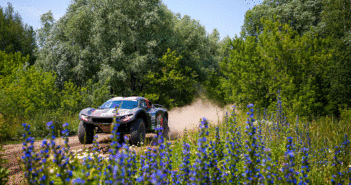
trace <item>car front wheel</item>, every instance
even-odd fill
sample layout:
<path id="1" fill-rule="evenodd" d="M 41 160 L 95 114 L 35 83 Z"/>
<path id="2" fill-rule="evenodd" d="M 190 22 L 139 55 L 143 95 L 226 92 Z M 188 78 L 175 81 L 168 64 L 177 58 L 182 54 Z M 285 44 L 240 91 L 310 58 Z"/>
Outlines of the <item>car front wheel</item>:
<path id="1" fill-rule="evenodd" d="M 145 134 L 146 132 L 144 120 L 140 118 L 138 118 L 131 123 L 130 132 L 130 143 L 134 145 L 140 144 L 144 142 L 145 138 Z"/>
<path id="2" fill-rule="evenodd" d="M 93 142 L 94 136 L 94 126 L 81 121 L 78 128 L 78 137 L 81 144 L 91 144 Z"/>

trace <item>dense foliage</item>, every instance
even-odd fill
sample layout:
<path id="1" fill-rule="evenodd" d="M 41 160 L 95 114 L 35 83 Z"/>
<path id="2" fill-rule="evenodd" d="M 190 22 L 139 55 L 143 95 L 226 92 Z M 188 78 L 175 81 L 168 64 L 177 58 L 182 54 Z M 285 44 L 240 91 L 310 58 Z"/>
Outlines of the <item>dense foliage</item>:
<path id="1" fill-rule="evenodd" d="M 339 117 L 342 109 L 351 106 L 350 96 L 351 92 L 350 79 L 351 59 L 349 53 L 351 48 L 350 41 L 350 25 L 351 16 L 350 12 L 351 6 L 349 2 L 344 0 L 294 1 L 276 0 L 272 1 L 265 1 L 261 4 L 246 12 L 245 20 L 240 37 L 236 37 L 227 42 L 230 49 L 230 55 L 220 62 L 221 69 L 214 78 L 206 83 L 213 86 L 208 92 L 214 97 L 224 102 L 235 102 L 242 106 L 250 102 L 254 102 L 261 107 L 273 107 L 276 99 L 274 94 L 279 88 L 287 108 L 291 108 L 296 114 L 310 118 L 321 115 L 332 115 Z"/>
<path id="2" fill-rule="evenodd" d="M 277 22 L 274 23 L 268 20 L 263 22 L 265 26 L 262 34 L 258 35 L 258 42 L 256 42 L 256 38 L 252 36 L 247 36 L 245 40 L 241 38 L 234 39 L 230 44 L 234 49 L 231 52 L 230 56 L 221 62 L 221 66 L 224 74 L 227 78 L 225 82 L 227 98 L 235 102 L 246 104 L 251 101 L 262 107 L 272 106 L 275 101 L 275 93 L 280 89 L 283 98 L 288 108 L 292 108 L 297 113 L 304 116 L 314 114 L 325 114 L 328 103 L 324 96 L 328 87 L 328 83 L 325 78 L 328 72 L 330 65 L 330 61 L 331 51 L 326 50 L 330 41 L 326 39 L 319 38 L 312 34 L 307 34 L 300 36 L 293 30 L 288 25 Z"/>
<path id="3" fill-rule="evenodd" d="M 199 130 L 183 137 L 182 142 L 172 142 L 164 141 L 160 132 L 157 138 L 157 146 L 149 147 L 143 152 L 136 153 L 132 148 L 125 143 L 121 144 L 117 142 L 119 135 L 116 131 L 119 125 L 118 120 L 114 124 L 114 129 L 108 158 L 99 157 L 99 143 L 94 138 L 94 148 L 81 161 L 68 151 L 69 147 L 67 143 L 67 129 L 62 130 L 64 145 L 60 147 L 52 140 L 56 137 L 52 134 L 50 140 L 43 140 L 39 154 L 33 150 L 33 139 L 30 135 L 30 125 L 24 124 L 26 142 L 23 143 L 23 150 L 24 154 L 22 158 L 26 178 L 30 184 L 42 183 L 49 184 L 120 184 L 185 184 L 189 183 L 196 184 L 236 184 L 240 183 L 249 184 L 345 184 L 350 183 L 351 171 L 349 155 L 351 151 L 349 138 L 347 134 L 335 134 L 340 131 L 349 134 L 351 130 L 345 127 L 333 127 L 336 125 L 342 126 L 338 123 L 326 123 L 326 125 L 317 123 L 303 123 L 297 118 L 295 123 L 290 123 L 284 118 L 285 114 L 282 110 L 282 103 L 279 97 L 274 117 L 268 118 L 266 112 L 258 111 L 253 104 L 249 104 L 247 115 L 238 117 L 235 113 L 235 108 L 232 113 L 220 126 L 214 129 L 204 117 L 199 126 Z M 330 126 L 334 126 L 321 137 L 319 130 L 326 130 Z M 54 128 L 51 121 L 46 125 L 50 131 Z M 63 128 L 67 128 L 68 123 L 64 123 Z M 325 138 L 324 142 L 320 142 L 321 138 Z M 124 138 L 128 143 L 128 137 Z"/>
<path id="4" fill-rule="evenodd" d="M 261 4 L 257 5 L 250 10 L 246 11 L 244 23 L 242 27 L 242 33 L 241 33 L 243 37 L 250 36 L 258 36 L 263 31 L 264 27 L 264 22 L 261 22 L 261 18 L 264 18 L 273 21 L 277 18 L 282 24 L 287 24 L 300 35 L 310 31 L 311 26 L 314 29 L 318 27 L 318 25 L 321 21 L 321 15 L 323 10 L 330 2 L 325 1 L 321 0 L 297 0 L 293 1 L 279 0 L 264 0 Z"/>
<path id="5" fill-rule="evenodd" d="M 205 29 L 198 21 L 193 20 L 188 16 L 175 16 L 160 0 L 146 1 L 123 1 L 119 0 L 109 1 L 79 0 L 72 2 L 66 14 L 55 23 L 51 11 L 42 16 L 43 27 L 38 31 L 41 47 L 38 53 L 38 59 L 36 64 L 46 71 L 55 71 L 58 76 L 58 85 L 62 89 L 64 82 L 71 80 L 75 85 L 83 86 L 87 80 L 91 79 L 95 82 L 104 84 L 107 80 L 110 87 L 110 94 L 126 96 L 137 93 L 162 93 L 164 97 L 169 91 L 167 89 L 162 92 L 149 92 L 148 85 L 143 79 L 149 74 L 160 73 L 161 58 L 166 54 L 168 49 L 175 51 L 182 56 L 179 65 L 188 67 L 197 74 L 196 81 L 206 81 L 206 69 L 219 63 L 212 56 L 210 48 L 217 44 L 218 40 L 211 41 L 211 36 L 207 36 Z M 159 99 L 160 103 L 168 105 L 169 101 L 164 99 Z M 186 77 L 192 78 L 189 72 Z M 166 96 L 179 101 L 174 97 Z M 189 92 L 188 96 L 194 96 Z M 180 93 L 175 96 L 180 97 Z"/>
<path id="6" fill-rule="evenodd" d="M 29 55 L 29 62 L 31 65 L 34 64 L 36 58 L 34 54 L 36 49 L 35 33 L 32 27 L 26 24 L 23 24 L 21 16 L 16 12 L 14 10 L 11 3 L 8 3 L 8 6 L 6 8 L 0 7 L 0 51 L 3 51 L 7 53 L 12 53 L 21 52 L 25 56 Z"/>
<path id="7" fill-rule="evenodd" d="M 171 52 L 170 49 L 167 52 L 160 60 L 161 61 L 158 66 L 156 66 L 157 72 L 149 72 L 147 76 L 145 77 L 144 82 L 146 85 L 145 89 L 147 93 L 142 96 L 148 98 L 153 101 L 159 101 L 164 102 L 171 107 L 175 107 L 179 105 L 183 105 L 191 102 L 195 94 L 196 75 L 195 71 L 192 72 L 191 68 L 187 66 L 183 67 L 180 63 L 181 56 L 177 58 L 175 51 Z M 165 93 L 159 93 L 163 91 Z"/>

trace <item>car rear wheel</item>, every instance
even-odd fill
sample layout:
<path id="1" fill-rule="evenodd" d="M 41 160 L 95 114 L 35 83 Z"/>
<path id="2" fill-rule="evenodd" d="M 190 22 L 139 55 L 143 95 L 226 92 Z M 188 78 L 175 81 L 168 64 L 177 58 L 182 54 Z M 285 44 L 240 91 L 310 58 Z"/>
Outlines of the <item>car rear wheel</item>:
<path id="1" fill-rule="evenodd" d="M 93 142 L 94 136 L 94 126 L 81 121 L 78 128 L 78 137 L 81 144 L 91 144 Z"/>
<path id="2" fill-rule="evenodd" d="M 125 135 L 121 133 L 120 132 L 119 139 L 119 143 L 121 144 L 125 143 L 124 135 L 125 137 Z"/>
<path id="3" fill-rule="evenodd" d="M 144 143 L 146 130 L 145 128 L 145 124 L 143 119 L 139 118 L 138 118 L 131 123 L 130 132 L 130 143 L 134 145 L 137 145 L 139 142 L 139 144 Z"/>

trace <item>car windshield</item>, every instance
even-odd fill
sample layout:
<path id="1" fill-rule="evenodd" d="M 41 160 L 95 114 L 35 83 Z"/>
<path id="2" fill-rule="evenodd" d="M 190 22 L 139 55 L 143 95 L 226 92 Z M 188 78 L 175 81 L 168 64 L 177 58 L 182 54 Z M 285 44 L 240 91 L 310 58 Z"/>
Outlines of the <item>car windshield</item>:
<path id="1" fill-rule="evenodd" d="M 138 103 L 138 101 L 136 100 L 132 101 L 128 100 L 129 101 L 125 100 L 126 101 L 118 100 L 109 100 L 99 107 L 101 109 L 106 109 L 118 107 L 122 109 L 132 109 L 137 107 Z M 119 107 L 120 106 L 122 107 Z"/>

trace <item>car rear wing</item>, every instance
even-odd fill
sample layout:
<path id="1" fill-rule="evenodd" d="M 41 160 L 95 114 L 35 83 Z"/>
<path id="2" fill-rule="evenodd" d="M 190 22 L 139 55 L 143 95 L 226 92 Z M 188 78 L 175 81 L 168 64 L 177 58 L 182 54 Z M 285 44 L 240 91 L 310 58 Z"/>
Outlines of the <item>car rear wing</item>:
<path id="1" fill-rule="evenodd" d="M 159 104 L 153 104 L 156 108 L 160 108 L 158 107 L 164 108 L 164 106 Z"/>

